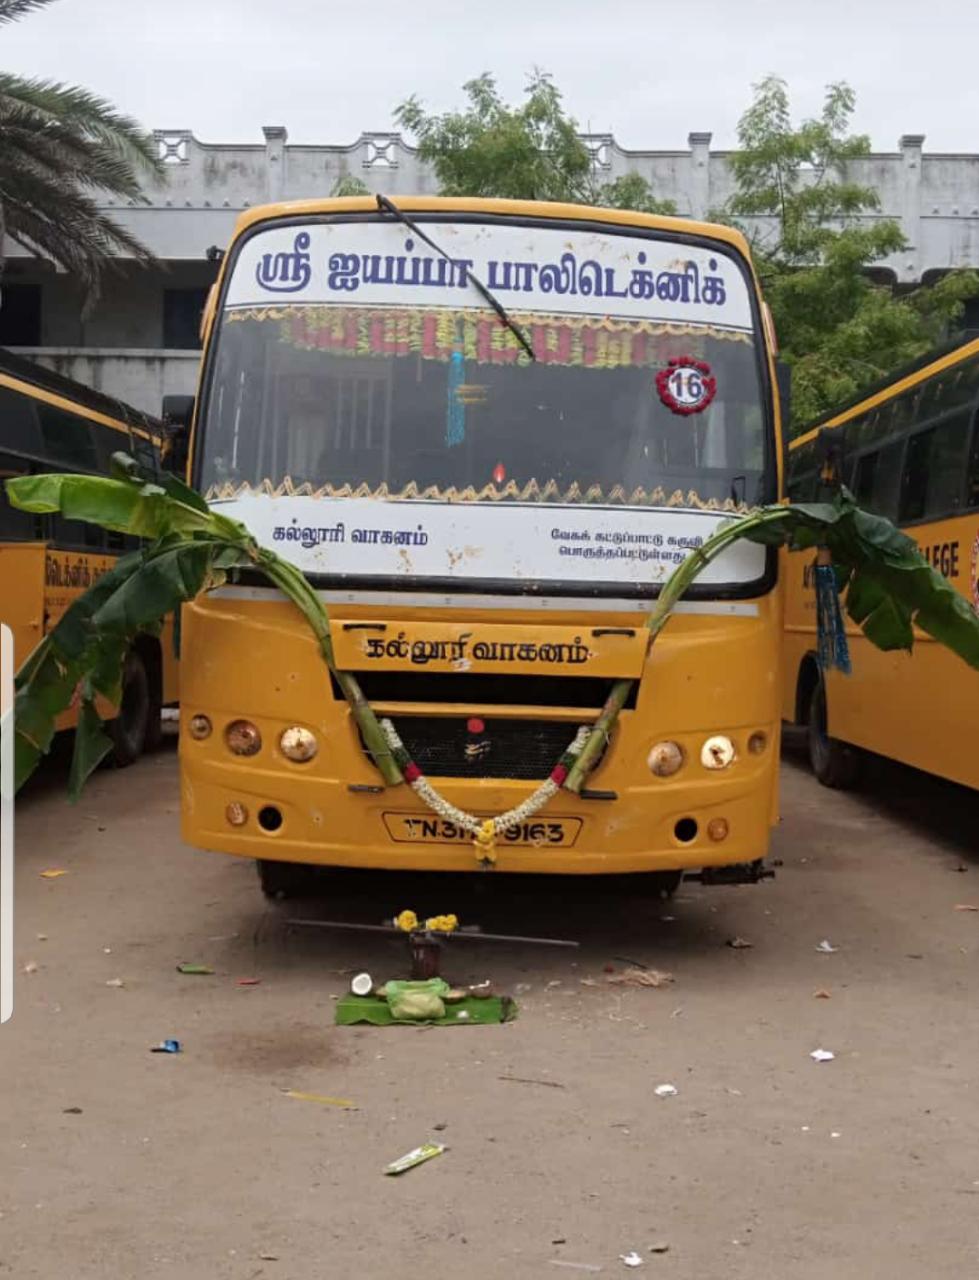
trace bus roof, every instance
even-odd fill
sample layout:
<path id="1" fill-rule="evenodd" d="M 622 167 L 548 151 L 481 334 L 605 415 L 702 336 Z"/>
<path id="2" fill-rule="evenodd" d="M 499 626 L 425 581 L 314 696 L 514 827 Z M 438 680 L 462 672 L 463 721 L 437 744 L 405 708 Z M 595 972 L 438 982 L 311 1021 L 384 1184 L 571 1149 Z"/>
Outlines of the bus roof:
<path id="1" fill-rule="evenodd" d="M 161 421 L 127 403 L 98 391 L 84 384 L 45 368 L 28 359 L 15 355 L 5 348 L 0 347 L 0 373 L 41 391 L 55 395 L 130 427 L 137 427 L 156 438 L 163 435 L 163 425 Z"/>
<path id="2" fill-rule="evenodd" d="M 972 329 L 963 331 L 914 360 L 900 366 L 885 377 L 871 384 L 833 409 L 826 415 L 806 425 L 801 433 L 789 443 L 790 451 L 810 441 L 823 429 L 831 429 L 843 425 L 859 412 L 873 407 L 895 394 L 979 352 L 979 330 Z"/>
<path id="3" fill-rule="evenodd" d="M 698 235 L 726 243 L 750 260 L 750 251 L 744 235 L 734 228 L 674 216 L 654 215 L 633 211 L 566 203 L 520 200 L 397 194 L 392 196 L 399 209 L 414 214 L 427 212 L 442 213 L 487 214 L 493 216 L 602 222 L 687 235 Z M 308 215 L 339 213 L 379 213 L 375 196 L 358 196 L 341 198 L 320 198 L 274 203 L 253 207 L 240 214 L 236 222 L 232 240 L 236 239 L 255 224 L 270 220 Z"/>

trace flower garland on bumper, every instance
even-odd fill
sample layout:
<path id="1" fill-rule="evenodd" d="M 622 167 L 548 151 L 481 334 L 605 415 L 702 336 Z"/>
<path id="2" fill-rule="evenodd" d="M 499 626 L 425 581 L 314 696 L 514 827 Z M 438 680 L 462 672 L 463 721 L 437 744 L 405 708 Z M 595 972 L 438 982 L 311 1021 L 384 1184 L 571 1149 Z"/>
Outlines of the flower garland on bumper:
<path id="1" fill-rule="evenodd" d="M 483 866 L 490 866 L 496 863 L 496 839 L 510 828 L 516 826 L 534 816 L 561 788 L 590 734 L 589 726 L 582 726 L 547 778 L 520 804 L 495 817 L 483 819 L 460 809 L 444 798 L 433 786 L 409 755 L 391 720 L 386 718 L 379 722 L 395 760 L 409 786 L 427 807 L 444 819 L 452 822 L 472 835 L 478 858 Z"/>

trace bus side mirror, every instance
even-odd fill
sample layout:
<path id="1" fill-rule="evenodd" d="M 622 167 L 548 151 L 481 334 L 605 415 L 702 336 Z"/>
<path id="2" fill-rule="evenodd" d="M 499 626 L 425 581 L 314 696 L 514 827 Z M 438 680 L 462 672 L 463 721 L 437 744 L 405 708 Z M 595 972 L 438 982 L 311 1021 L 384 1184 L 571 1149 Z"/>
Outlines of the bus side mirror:
<path id="1" fill-rule="evenodd" d="M 166 440 L 163 462 L 165 469 L 177 474 L 184 472 L 186 468 L 191 425 L 194 411 L 194 397 L 189 395 L 168 395 L 163 398 L 162 407 L 162 415 Z"/>
<path id="2" fill-rule="evenodd" d="M 189 430 L 192 421 L 194 408 L 194 395 L 168 395 L 163 397 L 162 406 L 162 417 L 165 424 L 171 427 L 183 427 Z"/>

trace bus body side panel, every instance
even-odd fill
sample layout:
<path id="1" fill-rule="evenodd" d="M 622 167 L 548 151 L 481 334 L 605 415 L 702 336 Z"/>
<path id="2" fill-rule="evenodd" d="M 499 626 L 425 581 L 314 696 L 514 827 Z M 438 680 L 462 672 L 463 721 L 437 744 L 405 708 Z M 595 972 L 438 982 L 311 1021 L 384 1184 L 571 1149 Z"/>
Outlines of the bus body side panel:
<path id="1" fill-rule="evenodd" d="M 334 696 L 321 656 L 304 621 L 284 602 L 210 597 L 184 609 L 182 684 L 184 718 L 206 713 L 214 728 L 201 742 L 181 733 L 183 838 L 196 847 L 267 859 L 384 868 L 474 870 L 476 865 L 471 839 L 438 821 L 407 786 L 380 790 L 380 777 L 363 751 L 346 703 Z M 780 617 L 776 591 L 733 612 L 720 603 L 715 614 L 677 614 L 649 652 L 635 708 L 622 712 L 609 754 L 589 778 L 589 787 L 607 797 L 586 800 L 561 791 L 538 815 L 539 825 L 498 847 L 498 869 L 523 872 L 583 873 L 652 871 L 753 861 L 766 855 L 776 800 L 778 753 Z M 481 816 L 503 813 L 533 793 L 537 781 L 454 777 L 432 778 L 449 801 Z M 291 763 L 278 751 L 278 737 L 289 724 L 301 724 L 317 734 L 319 753 L 306 764 Z M 682 744 L 685 766 L 672 778 L 653 778 L 646 764 L 650 746 L 666 737 Z M 259 754 L 243 758 L 230 754 L 224 730 L 238 716 L 254 721 L 263 738 Z M 738 750 L 736 762 L 723 772 L 704 769 L 700 753 L 706 738 L 718 732 L 730 736 Z M 595 717 L 568 707 L 547 706 L 516 713 L 516 718 L 560 720 L 570 742 L 578 725 Z M 420 704 L 392 715 L 493 716 L 491 706 Z M 256 818 L 266 805 L 274 805 L 283 817 L 278 830 L 265 833 Z M 697 822 L 697 836 L 685 843 L 676 834 L 676 824 L 687 817 Z M 249 812 L 244 825 L 230 826 L 226 809 L 235 801 Z M 433 623 L 428 612 L 400 617 L 396 623 L 410 635 L 413 622 Z M 727 837 L 712 841 L 707 828 L 712 818 L 726 819 Z M 535 623 L 545 644 L 548 628 L 538 617 L 513 618 L 513 625 Z M 748 738 L 761 730 L 767 744 L 757 755 L 748 750 Z M 334 608 L 334 633 L 356 613 Z M 602 626 L 603 619 L 581 618 L 580 627 Z M 520 704 L 519 673 L 514 673 L 514 705 Z"/>
<path id="2" fill-rule="evenodd" d="M 10 627 L 13 634 L 15 668 L 19 668 L 45 634 L 45 565 L 46 547 L 44 543 L 9 542 L 0 544 L 0 582 L 2 586 L 2 621 Z"/>
<path id="3" fill-rule="evenodd" d="M 979 755 L 971 745 L 979 717 L 979 677 L 942 645 L 918 631 L 913 652 L 880 652 L 851 625 L 848 629 L 853 671 L 849 677 L 833 670 L 827 677 L 828 729 L 830 736 L 979 790 Z M 965 598 L 979 608 L 979 511 L 968 515 L 904 529 L 938 571 L 945 573 Z M 794 721 L 797 683 L 802 662 L 816 647 L 814 594 L 806 576 L 815 558 L 812 551 L 787 555 L 785 674 L 783 684 L 783 717 Z"/>

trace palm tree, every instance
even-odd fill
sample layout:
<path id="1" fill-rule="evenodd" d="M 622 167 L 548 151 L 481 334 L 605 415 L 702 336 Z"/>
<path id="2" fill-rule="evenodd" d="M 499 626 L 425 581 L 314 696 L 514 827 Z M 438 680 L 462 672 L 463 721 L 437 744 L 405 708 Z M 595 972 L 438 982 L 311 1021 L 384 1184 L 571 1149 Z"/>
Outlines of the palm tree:
<path id="1" fill-rule="evenodd" d="M 3 267 L 3 234 L 39 257 L 47 258 L 75 276 L 85 289 L 88 307 L 97 299 L 102 274 L 115 256 L 126 255 L 146 265 L 154 260 L 152 254 L 131 232 L 102 213 L 98 202 L 107 195 L 143 203 L 140 177 L 159 177 L 161 169 L 152 137 L 133 120 L 117 112 L 112 105 L 84 89 L 47 80 L 0 72 L 0 272 Z M 52 0 L 0 0 L 0 27 L 49 4 Z"/>

